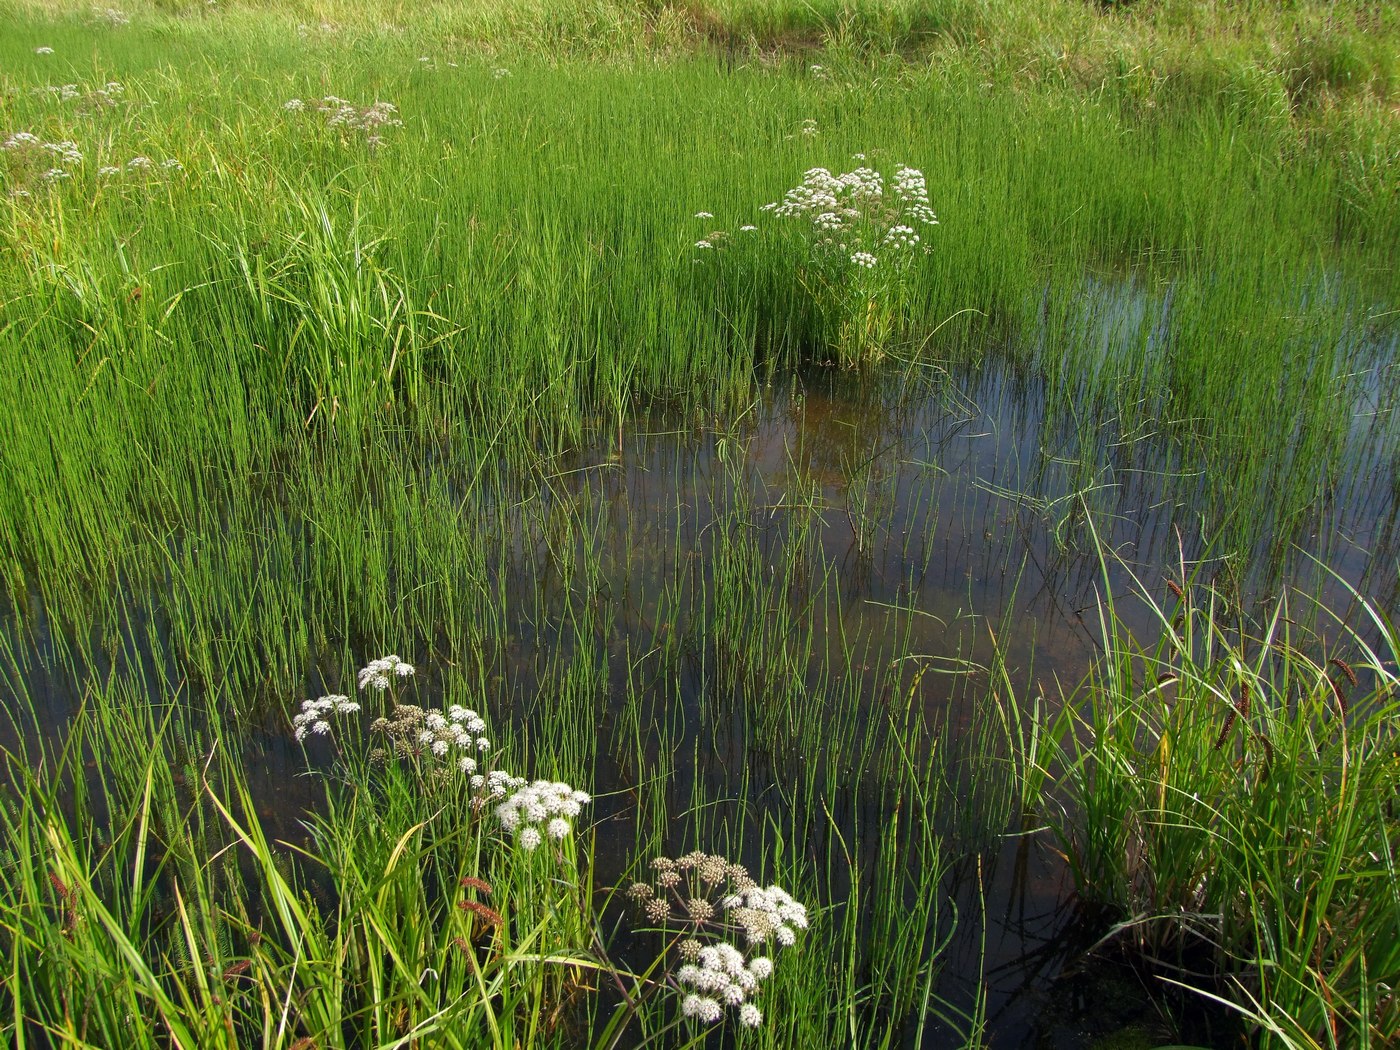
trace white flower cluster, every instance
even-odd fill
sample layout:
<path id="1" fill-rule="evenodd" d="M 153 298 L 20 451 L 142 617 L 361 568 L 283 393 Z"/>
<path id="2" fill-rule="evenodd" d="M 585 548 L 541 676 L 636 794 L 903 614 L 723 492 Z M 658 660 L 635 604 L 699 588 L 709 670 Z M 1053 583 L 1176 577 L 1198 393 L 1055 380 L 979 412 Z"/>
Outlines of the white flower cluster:
<path id="1" fill-rule="evenodd" d="M 71 101 L 82 97 L 82 93 L 77 84 L 70 83 L 61 85 L 49 85 L 31 89 L 31 94 L 38 96 L 46 96 L 50 98 L 55 98 L 62 102 Z"/>
<path id="2" fill-rule="evenodd" d="M 110 81 L 97 88 L 85 90 L 75 83 L 68 83 L 60 85 L 48 85 L 31 89 L 32 94 L 56 99 L 61 102 L 83 100 L 95 106 L 114 106 L 125 94 L 125 87 L 121 82 Z"/>
<path id="3" fill-rule="evenodd" d="M 473 775 L 470 780 L 471 787 L 481 797 L 498 801 L 505 798 L 509 793 L 525 787 L 528 781 L 524 778 L 514 776 L 502 770 L 492 770 L 484 774 Z"/>
<path id="4" fill-rule="evenodd" d="M 809 222 L 812 245 L 822 257 L 865 270 L 873 270 L 883 249 L 905 254 L 921 242 L 914 224 L 937 225 L 937 219 L 930 205 L 924 176 L 915 168 L 899 166 L 888 190 L 880 172 L 864 164 L 838 175 L 821 166 L 805 171 L 802 182 L 786 192 L 782 200 L 764 205 L 762 210 L 781 218 L 797 218 Z M 854 155 L 863 162 L 865 154 Z"/>
<path id="5" fill-rule="evenodd" d="M 487 724 L 475 711 L 453 704 L 445 715 L 436 711 L 427 713 L 418 736 L 418 745 L 438 759 L 451 759 L 463 774 L 475 774 L 478 767 L 478 756 L 490 749 L 490 740 L 484 736 Z"/>
<path id="6" fill-rule="evenodd" d="M 51 185 L 70 178 L 72 173 L 67 169 L 81 164 L 84 158 L 81 149 L 73 141 L 46 142 L 30 132 L 21 131 L 10 134 L 0 146 L 5 152 L 16 159 L 10 173 L 18 181 L 23 181 L 26 172 L 31 176 L 35 176 L 42 182 Z"/>
<path id="7" fill-rule="evenodd" d="M 763 209 L 784 217 L 835 214 L 845 219 L 857 219 L 862 214 L 857 205 L 863 201 L 878 201 L 884 194 L 883 176 L 874 169 L 863 166 L 837 176 L 824 167 L 811 168 L 805 173 L 802 184 L 787 191 L 782 202 L 766 204 Z"/>
<path id="8" fill-rule="evenodd" d="M 499 822 L 506 831 L 515 833 L 518 844 L 525 850 L 533 850 L 543 841 L 540 826 L 544 825 L 544 831 L 555 841 L 564 839 L 571 831 L 570 819 L 578 816 L 582 806 L 591 802 L 588 793 L 574 790 L 568 783 L 538 780 L 521 787 L 496 809 Z"/>
<path id="9" fill-rule="evenodd" d="M 349 134 L 361 133 L 367 145 L 377 147 L 383 144 L 383 129 L 402 126 L 397 107 L 391 103 L 381 100 L 364 107 L 333 95 L 328 95 L 319 100 L 306 101 L 298 98 L 289 99 L 282 107 L 286 112 L 299 113 L 311 108 L 324 118 L 326 126 Z"/>
<path id="10" fill-rule="evenodd" d="M 409 677 L 414 674 L 414 667 L 401 659 L 398 655 L 392 654 L 372 661 L 358 672 L 358 685 L 360 689 L 373 688 L 380 691 L 388 689 L 393 679 Z"/>
<path id="11" fill-rule="evenodd" d="M 912 247 L 919 242 L 920 237 L 910 225 L 898 224 L 888 230 L 882 242 L 885 246 L 902 247 Z"/>
<path id="12" fill-rule="evenodd" d="M 125 171 L 144 173 L 159 170 L 171 173 L 177 173 L 184 170 L 183 164 L 175 158 L 167 158 L 157 163 L 147 156 L 143 155 L 137 155 L 128 160 L 124 165 Z M 99 170 L 99 175 L 112 175 L 120 173 L 121 168 L 113 167 L 105 167 Z"/>
<path id="13" fill-rule="evenodd" d="M 771 939 L 786 948 L 796 942 L 796 930 L 805 930 L 808 925 L 807 909 L 776 884 L 765 888 L 753 886 L 724 898 L 721 903 L 728 922 L 744 930 L 749 944 L 758 945 Z"/>
<path id="14" fill-rule="evenodd" d="M 76 168 L 84 163 L 84 150 L 74 141 L 47 142 L 31 132 L 19 131 L 11 134 L 0 143 L 0 151 L 14 158 L 9 168 L 12 178 L 22 181 L 26 176 L 48 184 L 54 184 L 71 178 Z M 185 169 L 177 158 L 168 157 L 158 162 L 145 155 L 132 156 L 123 164 L 104 164 L 95 171 L 98 178 L 105 180 L 126 172 L 134 175 L 177 174 Z M 95 93 L 105 98 L 112 98 L 121 93 L 121 85 L 114 82 Z"/>
<path id="15" fill-rule="evenodd" d="M 747 1027 L 756 1027 L 762 1022 L 762 1013 L 756 1005 L 747 1000 L 774 971 L 771 958 L 760 956 L 748 961 L 742 952 L 727 942 L 717 942 L 700 948 L 693 963 L 684 963 L 672 976 L 681 989 L 693 989 L 683 999 L 681 1009 L 685 1016 L 707 1023 L 715 1023 L 722 1019 L 724 1007 L 738 1008 L 739 1023 Z"/>
<path id="16" fill-rule="evenodd" d="M 0 147 L 7 151 L 18 152 L 33 150 L 43 151 L 55 155 L 63 164 L 76 165 L 84 160 L 81 150 L 75 142 L 68 140 L 57 142 L 46 142 L 29 132 L 17 132 L 10 135 Z"/>
<path id="17" fill-rule="evenodd" d="M 637 882 L 626 891 L 651 925 L 666 928 L 677 922 L 690 926 L 694 933 L 673 943 L 682 963 L 670 977 L 682 997 L 682 1015 L 708 1024 L 722 1020 L 726 1008 L 737 1009 L 739 1024 L 751 1027 L 761 1024 L 763 1014 L 752 1001 L 773 971 L 773 959 L 765 952 L 770 942 L 775 949 L 791 946 L 808 923 L 807 909 L 776 884 L 761 888 L 749 875 L 746 869 L 719 856 L 696 851 L 676 859 L 657 857 L 651 862 L 654 883 Z M 745 942 L 753 957 L 735 945 Z"/>
<path id="18" fill-rule="evenodd" d="M 76 165 L 82 163 L 83 155 L 77 144 L 68 139 L 57 143 L 45 143 L 44 149 L 57 156 L 63 164 Z"/>
<path id="19" fill-rule="evenodd" d="M 805 173 L 802 183 L 786 192 L 782 201 L 765 204 L 761 209 L 783 217 L 790 217 L 815 214 L 823 216 L 836 213 L 840 205 L 838 198 L 844 184 L 825 168 L 819 167 L 810 169 Z"/>
<path id="20" fill-rule="evenodd" d="M 921 171 L 908 167 L 901 167 L 896 171 L 893 187 L 894 194 L 904 205 L 904 211 L 911 219 L 929 225 L 937 225 L 938 221 L 930 205 L 925 179 Z"/>
<path id="21" fill-rule="evenodd" d="M 126 13 L 116 7 L 93 7 L 91 14 L 91 18 L 94 23 L 105 24 L 112 27 L 127 26 L 130 22 L 130 18 Z"/>
<path id="22" fill-rule="evenodd" d="M 337 714 L 350 714 L 360 711 L 360 705 L 343 695 L 328 695 L 315 700 L 307 700 L 303 702 L 301 712 L 292 719 L 297 741 L 302 743 L 308 735 L 327 735 L 331 728 L 328 715 Z"/>
<path id="23" fill-rule="evenodd" d="M 54 48 L 47 46 L 39 46 L 34 49 L 34 53 L 37 55 L 49 55 L 54 54 Z"/>

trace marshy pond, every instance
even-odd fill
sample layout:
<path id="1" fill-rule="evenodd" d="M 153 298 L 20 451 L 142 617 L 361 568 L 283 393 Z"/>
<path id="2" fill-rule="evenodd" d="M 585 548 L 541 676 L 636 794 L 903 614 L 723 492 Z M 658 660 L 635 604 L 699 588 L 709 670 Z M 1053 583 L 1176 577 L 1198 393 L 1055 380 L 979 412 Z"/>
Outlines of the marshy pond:
<path id="1" fill-rule="evenodd" d="M 760 869 L 772 842 L 819 887 L 821 923 L 849 924 L 863 968 L 880 923 L 912 940 L 903 980 L 933 974 L 922 1006 L 879 1017 L 898 1045 L 963 1046 L 974 1018 L 991 1046 L 1089 1046 L 1102 1037 L 1229 1039 L 1239 1025 L 1186 994 L 1170 998 L 1181 1015 L 1166 1023 L 1149 965 L 1114 943 L 1106 911 L 1081 901 L 1061 841 L 1017 805 L 1013 752 L 1022 740 L 1006 709 L 1048 719 L 1103 651 L 1105 598 L 1132 634 L 1161 632 L 1153 607 L 1192 586 L 1218 594 L 1238 622 L 1250 621 L 1285 589 L 1300 588 L 1355 621 L 1358 594 L 1395 609 L 1396 494 L 1390 390 L 1397 341 L 1357 336 L 1346 356 L 1368 371 L 1363 396 L 1333 407 L 1346 418 L 1341 446 L 1321 461 L 1279 465 L 1302 473 L 1307 505 L 1281 509 L 1268 500 L 1221 505 L 1233 470 L 1248 477 L 1254 466 L 1199 460 L 1151 425 L 1059 418 L 1045 380 L 992 360 L 957 369 L 913 361 L 860 372 L 820 366 L 768 374 L 751 406 L 728 423 L 657 409 L 553 458 L 537 473 L 472 487 L 448 442 L 402 449 L 394 465 L 400 485 L 427 487 L 484 546 L 479 584 L 495 610 L 466 690 L 535 762 L 561 750 L 592 784 L 590 877 L 599 896 L 635 878 L 638 838 L 676 857 L 707 840 Z M 118 598 L 120 628 L 82 640 L 64 636 L 37 596 L 4 618 L 6 683 L 36 720 L 24 742 L 6 725 L 5 749 L 33 754 L 91 712 L 95 695 L 127 695 L 165 718 L 211 684 L 192 681 L 172 655 L 181 628 L 156 594 L 131 585 Z M 279 849 L 311 849 L 307 820 L 322 810 L 341 744 L 293 738 L 281 693 L 220 731 L 200 717 L 190 724 L 202 754 L 236 751 L 256 817 Z M 1079 323 L 1089 356 L 1113 357 L 1116 342 L 1148 327 L 1160 339 L 1170 331 L 1170 294 L 1149 300 L 1132 282 L 1093 280 L 1084 286 Z M 413 702 L 431 709 L 462 697 L 461 661 L 435 664 L 453 641 L 409 633 L 400 648 L 414 655 Z M 112 839 L 102 755 L 71 764 L 99 844 Z M 600 911 L 621 961 L 635 967 L 656 947 L 619 918 L 625 908 L 614 899 Z M 303 696 L 355 691 L 334 652 L 303 683 Z M 171 536 L 171 565 L 196 563 L 219 538 Z M 897 920 L 860 892 L 863 878 L 910 910 Z M 911 798 L 901 762 L 938 781 Z M 305 872 L 314 896 L 333 899 L 332 881 Z M 192 750 L 175 786 L 201 776 Z M 294 533 L 300 508 L 271 503 Z"/>

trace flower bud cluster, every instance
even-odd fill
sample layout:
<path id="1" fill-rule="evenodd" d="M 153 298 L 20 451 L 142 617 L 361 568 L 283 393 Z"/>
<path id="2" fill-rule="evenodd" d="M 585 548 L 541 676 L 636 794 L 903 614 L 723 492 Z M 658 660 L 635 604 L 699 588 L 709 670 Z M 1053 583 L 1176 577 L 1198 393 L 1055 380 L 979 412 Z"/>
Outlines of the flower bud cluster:
<path id="1" fill-rule="evenodd" d="M 652 881 L 634 883 L 626 893 L 653 926 L 690 925 L 692 933 L 675 944 L 680 964 L 669 977 L 681 1000 L 682 1015 L 707 1024 L 721 1021 L 727 1008 L 736 1011 L 740 1025 L 754 1027 L 762 1022 L 762 1012 L 752 1000 L 774 969 L 769 951 L 791 946 L 808 923 L 807 909 L 777 885 L 762 887 L 750 877 L 746 869 L 719 856 L 696 851 L 676 859 L 659 857 L 652 861 Z"/>
<path id="2" fill-rule="evenodd" d="M 397 704 L 390 716 L 377 718 L 370 724 L 370 733 L 384 735 L 395 757 L 434 760 L 436 771 L 445 776 L 457 773 L 470 776 L 473 789 L 480 793 L 487 781 L 479 772 L 492 745 L 486 734 L 486 722 L 476 711 L 454 704 L 445 711 L 428 711 L 413 704 Z M 371 760 L 385 762 L 391 753 L 381 746 L 371 753 Z M 397 659 L 391 656 L 375 663 L 382 666 L 374 673 L 384 673 L 385 661 Z M 490 771 L 493 778 L 506 776 L 496 771 Z M 391 666 L 387 673 L 394 674 Z"/>
<path id="3" fill-rule="evenodd" d="M 418 737 L 426 722 L 428 712 L 414 704 L 397 704 L 389 716 L 376 718 L 370 725 L 370 733 L 384 735 L 394 756 L 404 758 L 415 757 L 419 752 Z M 377 748 L 369 754 L 372 761 L 380 762 L 388 760 L 389 752 L 382 748 Z"/>

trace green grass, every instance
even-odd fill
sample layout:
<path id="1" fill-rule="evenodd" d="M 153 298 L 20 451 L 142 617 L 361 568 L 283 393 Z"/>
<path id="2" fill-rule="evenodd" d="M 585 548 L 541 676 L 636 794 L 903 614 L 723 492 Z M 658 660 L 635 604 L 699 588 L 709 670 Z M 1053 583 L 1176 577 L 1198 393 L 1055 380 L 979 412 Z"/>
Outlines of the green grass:
<path id="1" fill-rule="evenodd" d="M 1397 640 L 1393 623 L 1364 601 L 1351 625 L 1293 593 L 1252 612 L 1242 610 L 1238 597 L 1196 578 L 1171 584 L 1173 599 L 1161 604 L 1141 590 L 1161 634 L 1145 647 L 1125 629 L 1112 599 L 1099 608 L 1104 653 L 1049 731 L 1023 750 L 1028 766 L 1058 781 L 1060 809 L 1039 806 L 1070 859 L 1081 897 L 1111 906 L 1122 920 L 1105 938 L 1137 943 L 1153 958 L 1188 958 L 1204 946 L 1222 976 L 1217 987 L 1189 975 L 1174 978 L 1235 1006 L 1260 1029 L 1267 1044 L 1287 1046 L 1385 1046 L 1399 1019 L 1387 988 L 1400 967 L 1390 932 L 1395 920 L 1397 742 L 1394 668 Z"/>
<path id="2" fill-rule="evenodd" d="M 813 905 L 814 928 L 774 977 L 767 1023 L 742 1045 L 896 1045 L 936 1017 L 939 954 L 955 921 L 939 890 L 956 860 L 982 850 L 1038 796 L 1046 769 L 998 761 L 998 735 L 1048 731 L 1030 715 L 982 704 L 951 755 L 929 694 L 984 701 L 975 653 L 918 653 L 917 609 L 872 609 L 844 589 L 843 566 L 900 545 L 902 572 L 925 572 L 942 538 L 930 462 L 910 496 L 875 433 L 829 448 L 789 447 L 781 484 L 753 469 L 756 408 L 796 372 L 829 366 L 873 387 L 901 374 L 910 388 L 998 370 L 1034 394 L 1053 448 L 1039 469 L 1106 506 L 1112 471 L 1161 478 L 1160 498 L 1203 510 L 1199 535 L 1213 556 L 1277 566 L 1330 499 L 1359 441 L 1383 465 L 1398 449 L 1384 356 L 1397 329 L 1394 16 L 1362 5 L 1031 4 L 393 5 L 139 4 L 123 26 L 90 10 L 0 3 L 0 142 L 21 130 L 84 154 L 56 184 L 43 179 L 58 154 L 35 144 L 0 151 L 0 572 L 10 604 L 3 631 L 7 760 L 0 1033 L 23 1045 L 508 1045 L 677 1039 L 674 1010 L 634 1015 L 617 1004 L 649 988 L 611 948 L 623 909 L 611 890 L 657 854 L 701 848 L 740 858 Z M 1072 805 L 1061 829 L 1085 887 L 1133 914 L 1178 906 L 1211 851 L 1234 848 L 1212 909 L 1226 917 L 1233 1000 L 1296 1039 L 1383 1030 L 1386 959 L 1340 944 L 1344 905 L 1378 929 L 1397 914 L 1360 858 L 1391 820 L 1364 803 L 1388 775 L 1378 715 L 1329 716 L 1324 663 L 1277 618 L 1227 632 L 1216 608 L 1188 605 L 1161 648 L 1141 653 L 1107 609 L 1104 632 L 1124 655 L 1089 686 L 1092 736 L 1048 737 L 1066 748 Z M 301 698 L 351 690 L 353 667 L 389 648 L 418 654 L 425 695 L 487 710 L 522 772 L 620 788 L 562 870 L 520 860 L 462 796 L 313 747 L 295 791 L 310 830 L 279 844 L 251 755 L 276 749 Z M 875 291 L 816 265 L 801 226 L 761 211 L 817 165 L 848 172 L 858 152 L 888 177 L 901 162 L 923 170 L 939 220 L 906 270 Z M 1199 670 L 1183 756 L 1230 802 L 1177 811 L 1188 782 L 1091 777 L 1169 715 L 1126 708 L 1144 663 Z M 704 501 L 611 479 L 643 426 L 699 432 L 710 465 Z M 1248 721 L 1296 761 L 1264 790 L 1226 765 L 1259 771 L 1252 734 L 1213 749 L 1226 668 L 1261 697 Z M 1092 513 L 1026 492 L 1067 554 L 1092 549 Z M 1296 901 L 1270 837 L 1291 834 L 1326 898 Z M 394 104 L 400 126 L 333 126 L 315 101 Z M 483 877 L 503 924 L 486 930 L 458 904 L 462 876 Z M 66 682 L 80 708 L 55 723 L 38 680 Z M 1085 281 L 1118 316 L 1110 354 Z M 1302 906 L 1318 918 L 1299 941 L 1281 918 Z M 997 697 L 1016 691 L 1003 653 L 991 662 Z M 1352 407 L 1376 406 L 1363 436 Z"/>

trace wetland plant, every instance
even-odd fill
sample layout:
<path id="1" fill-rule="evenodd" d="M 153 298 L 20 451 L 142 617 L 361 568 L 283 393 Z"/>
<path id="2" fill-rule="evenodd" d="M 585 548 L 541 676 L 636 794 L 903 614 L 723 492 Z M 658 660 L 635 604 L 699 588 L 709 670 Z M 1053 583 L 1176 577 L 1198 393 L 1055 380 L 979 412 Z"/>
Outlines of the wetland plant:
<path id="1" fill-rule="evenodd" d="M 471 838 L 471 872 L 455 877 L 460 886 L 501 898 L 499 909 L 470 898 L 457 903 L 471 929 L 456 931 L 453 943 L 475 958 L 482 929 L 509 942 L 512 935 L 538 946 L 516 960 L 554 971 L 547 979 L 522 969 L 519 979 L 527 983 L 545 979 L 552 997 L 573 995 L 560 971 L 583 967 L 603 972 L 622 990 L 630 1016 L 665 988 L 680 999 L 678 1020 L 714 1024 L 731 1012 L 741 1027 L 759 1027 L 764 1015 L 754 999 L 773 972 L 773 953 L 793 946 L 809 922 L 806 908 L 778 885 L 760 886 L 741 865 L 696 850 L 677 859 L 658 857 L 652 862 L 653 882 L 637 882 L 627 891 L 651 928 L 672 934 L 647 975 L 666 963 L 662 979 L 628 973 L 609 962 L 581 873 L 591 867 L 573 852 L 575 824 L 592 797 L 563 781 L 517 777 L 490 765 L 486 722 L 476 711 L 454 704 L 439 712 L 399 702 L 395 689 L 416 671 L 395 654 L 370 662 L 358 674 L 359 689 L 389 694 L 393 710 L 373 721 L 369 732 L 389 742 L 372 746 L 368 763 L 346 762 L 354 791 L 348 809 L 332 793 L 325 813 L 313 820 L 328 858 L 340 855 L 350 872 L 359 870 L 349 858 L 361 833 L 378 825 L 381 840 L 416 836 L 432 823 L 447 822 L 424 843 L 418 863 L 432 870 L 444 865 L 439 850 L 461 858 L 463 833 Z M 340 694 L 306 701 L 291 723 L 297 742 L 331 734 L 331 718 L 359 714 L 360 704 Z M 413 800 L 442 793 L 469 784 L 465 826 L 455 827 L 447 806 L 427 816 Z M 497 852 L 476 819 L 490 805 L 499 834 L 516 848 Z M 414 965 L 442 974 L 427 957 Z M 548 842 L 543 866 L 531 859 Z M 444 921 L 430 905 L 425 913 Z M 627 994 L 627 980 L 638 994 Z"/>
<path id="2" fill-rule="evenodd" d="M 765 205 L 763 210 L 778 218 L 794 220 L 788 228 L 796 231 L 797 251 L 805 256 L 798 279 L 820 300 L 834 303 L 837 318 L 834 339 L 838 359 L 846 365 L 881 359 L 898 327 L 901 303 L 909 273 L 917 256 L 932 251 L 919 233 L 939 224 L 930 204 L 923 172 L 900 164 L 888 184 L 880 172 L 863 164 L 837 175 L 822 167 L 808 169 L 801 183 L 787 191 L 782 200 Z M 865 154 L 856 154 L 854 159 L 865 162 Z"/>
<path id="3" fill-rule="evenodd" d="M 1397 866 L 1400 717 L 1395 670 L 1400 636 L 1387 617 L 1353 592 L 1356 616 L 1344 618 L 1288 592 L 1251 614 L 1236 597 L 1202 579 L 1167 583 L 1170 603 L 1145 602 L 1159 636 L 1148 647 L 1137 642 L 1110 598 L 1099 608 L 1104 651 L 1079 692 L 1070 695 L 1053 730 L 1063 809 L 1048 819 L 1070 862 L 1082 898 L 1108 905 L 1121 919 L 1106 938 L 1131 941 L 1154 959 L 1214 956 L 1219 981 L 1207 986 L 1181 970 L 1171 976 L 1217 1001 L 1228 1002 L 1256 1026 L 1265 1045 L 1383 1047 L 1400 1027 L 1400 1002 L 1394 993 L 1400 962 L 1394 931 L 1400 918 Z"/>
<path id="4" fill-rule="evenodd" d="M 742 1027 L 756 1027 L 762 1023 L 763 1013 L 754 1000 L 774 970 L 773 953 L 796 943 L 798 932 L 808 927 L 807 909 L 778 885 L 760 886 L 743 866 L 716 855 L 695 851 L 674 859 L 662 856 L 652 860 L 652 880 L 635 882 L 626 892 L 649 928 L 659 929 L 669 938 L 657 963 L 671 962 L 660 984 L 679 996 L 681 1017 L 709 1024 L 720 1022 L 731 1009 Z"/>
<path id="5" fill-rule="evenodd" d="M 925 176 L 918 169 L 898 164 L 890 178 L 866 163 L 865 153 L 853 156 L 861 165 L 836 175 L 824 167 L 813 167 L 779 200 L 764 205 L 760 210 L 780 223 L 743 224 L 734 236 L 716 229 L 694 243 L 699 256 L 729 245 L 746 250 L 752 244 L 763 244 L 796 267 L 793 279 L 823 320 L 821 334 L 841 364 L 852 366 L 884 358 L 890 340 L 898 334 L 916 260 L 933 251 L 923 238 L 938 221 L 930 203 Z M 709 219 L 712 213 L 701 211 L 694 218 Z"/>

